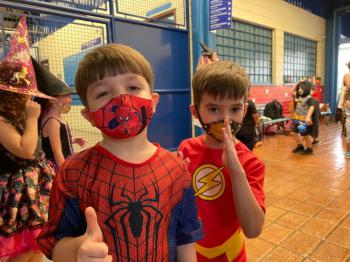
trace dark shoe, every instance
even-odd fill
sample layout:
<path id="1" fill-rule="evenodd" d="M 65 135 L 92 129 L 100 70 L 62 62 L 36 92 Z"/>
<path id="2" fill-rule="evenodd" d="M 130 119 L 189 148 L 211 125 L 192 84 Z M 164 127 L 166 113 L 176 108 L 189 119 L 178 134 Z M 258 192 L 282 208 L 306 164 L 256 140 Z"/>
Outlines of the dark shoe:
<path id="1" fill-rule="evenodd" d="M 312 145 L 315 145 L 319 143 L 321 141 L 317 140 L 314 140 L 312 143 Z"/>
<path id="2" fill-rule="evenodd" d="M 312 155 L 313 153 L 313 149 L 311 148 L 306 148 L 308 149 L 304 149 L 304 150 L 300 152 L 300 154 L 307 155 Z"/>
<path id="3" fill-rule="evenodd" d="M 303 151 L 304 151 L 304 149 L 303 145 L 299 145 L 293 150 L 292 151 L 293 153 L 297 153 Z"/>

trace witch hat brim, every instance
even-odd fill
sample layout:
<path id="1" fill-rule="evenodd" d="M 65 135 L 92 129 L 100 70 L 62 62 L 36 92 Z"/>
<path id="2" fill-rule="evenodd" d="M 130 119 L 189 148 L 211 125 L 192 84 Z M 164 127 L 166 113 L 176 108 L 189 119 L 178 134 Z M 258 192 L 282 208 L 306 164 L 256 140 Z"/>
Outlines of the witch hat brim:
<path id="1" fill-rule="evenodd" d="M 201 52 L 201 54 L 205 56 L 209 56 L 213 55 L 216 51 L 213 50 L 209 48 L 204 44 L 201 42 L 199 42 L 200 45 L 202 49 Z"/>
<path id="2" fill-rule="evenodd" d="M 20 19 L 13 37 L 10 42 L 10 49 L 9 51 L 2 61 L 0 61 L 0 89 L 3 90 L 33 96 L 49 99 L 56 99 L 43 93 L 38 90 L 34 71 L 32 63 L 30 57 L 30 43 L 28 30 L 26 22 L 26 17 L 24 14 Z"/>
<path id="3" fill-rule="evenodd" d="M 56 100 L 56 98 L 46 95 L 43 93 L 37 91 L 39 90 L 34 89 L 34 90 L 26 88 L 19 88 L 17 87 L 0 84 L 0 90 L 9 91 L 9 92 L 13 92 L 26 95 L 38 97 L 46 99 Z"/>
<path id="4" fill-rule="evenodd" d="M 32 80 L 28 72 L 29 68 L 24 64 L 19 62 L 9 61 L 0 61 L 0 90 L 8 91 L 26 95 L 34 96 L 43 98 L 48 99 L 56 99 L 43 93 L 38 91 L 36 86 L 30 84 Z"/>
<path id="5" fill-rule="evenodd" d="M 38 90 L 50 96 L 66 95 L 74 93 L 75 91 L 74 89 L 69 87 L 66 83 L 59 79 L 42 65 L 36 60 L 32 57 L 31 58 L 34 69 L 37 83 Z"/>

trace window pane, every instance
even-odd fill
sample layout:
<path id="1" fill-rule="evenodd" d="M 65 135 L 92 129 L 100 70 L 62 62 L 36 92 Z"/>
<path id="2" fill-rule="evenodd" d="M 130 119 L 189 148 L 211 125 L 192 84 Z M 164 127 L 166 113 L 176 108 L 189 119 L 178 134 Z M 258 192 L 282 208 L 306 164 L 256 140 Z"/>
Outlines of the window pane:
<path id="1" fill-rule="evenodd" d="M 285 83 L 294 82 L 299 81 L 302 77 L 314 76 L 316 71 L 316 62 L 317 44 L 316 42 L 286 33 L 285 32 L 284 39 L 284 79 Z M 295 70 L 288 70 L 293 69 Z"/>
<path id="2" fill-rule="evenodd" d="M 227 57 L 232 61 L 239 64 L 246 69 L 247 72 L 250 76 L 252 83 L 271 83 L 272 75 L 271 77 L 272 59 L 272 30 L 257 26 L 234 20 L 230 29 L 221 29 L 217 31 L 217 35 L 218 55 L 221 57 Z M 229 42 L 224 40 L 229 36 Z"/>

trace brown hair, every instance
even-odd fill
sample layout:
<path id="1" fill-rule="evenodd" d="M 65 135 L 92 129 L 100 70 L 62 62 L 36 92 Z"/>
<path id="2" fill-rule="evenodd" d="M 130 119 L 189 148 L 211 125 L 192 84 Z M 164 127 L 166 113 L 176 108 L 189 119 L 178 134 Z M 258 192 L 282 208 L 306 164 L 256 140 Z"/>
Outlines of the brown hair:
<path id="1" fill-rule="evenodd" d="M 211 64 L 205 65 L 198 70 L 193 79 L 193 84 L 192 82 L 194 104 L 197 108 L 199 105 L 201 100 L 201 96 L 205 93 L 212 96 L 221 98 L 225 98 L 241 99 L 243 96 L 245 101 L 247 99 L 250 87 L 250 82 L 249 77 L 246 73 L 244 69 L 237 64 L 227 61 L 221 61 Z"/>
<path id="2" fill-rule="evenodd" d="M 0 90 L 0 115 L 2 116 L 8 121 L 21 133 L 24 126 L 25 120 L 25 103 L 26 99 L 25 95 L 12 92 L 8 91 Z"/>
<path id="3" fill-rule="evenodd" d="M 97 48 L 86 54 L 80 63 L 76 74 L 75 81 L 76 90 L 83 104 L 87 107 L 86 96 L 88 87 L 92 84 L 106 77 L 114 76 L 121 74 L 133 73 L 144 77 L 148 83 L 152 93 L 154 79 L 151 67 L 149 63 L 144 56 L 134 49 L 128 46 L 120 44 L 108 44 Z"/>

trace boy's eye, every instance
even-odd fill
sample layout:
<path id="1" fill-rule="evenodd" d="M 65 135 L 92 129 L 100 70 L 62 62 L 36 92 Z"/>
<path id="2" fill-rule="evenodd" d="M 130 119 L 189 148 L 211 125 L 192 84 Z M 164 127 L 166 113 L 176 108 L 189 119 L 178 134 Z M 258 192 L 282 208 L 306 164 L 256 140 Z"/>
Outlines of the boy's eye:
<path id="1" fill-rule="evenodd" d="M 96 98 L 100 98 L 104 96 L 106 96 L 112 93 L 108 91 L 105 91 L 100 93 L 96 96 Z"/>
<path id="2" fill-rule="evenodd" d="M 236 108 L 232 108 L 231 111 L 234 112 L 238 112 L 242 109 L 238 107 L 234 107 Z"/>
<path id="3" fill-rule="evenodd" d="M 208 111 L 215 113 L 219 111 L 219 109 L 215 107 L 211 107 L 207 109 L 210 110 Z"/>
<path id="4" fill-rule="evenodd" d="M 130 91 L 136 91 L 140 89 L 138 86 L 129 86 L 128 89 Z"/>

